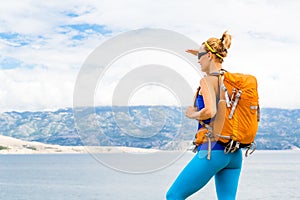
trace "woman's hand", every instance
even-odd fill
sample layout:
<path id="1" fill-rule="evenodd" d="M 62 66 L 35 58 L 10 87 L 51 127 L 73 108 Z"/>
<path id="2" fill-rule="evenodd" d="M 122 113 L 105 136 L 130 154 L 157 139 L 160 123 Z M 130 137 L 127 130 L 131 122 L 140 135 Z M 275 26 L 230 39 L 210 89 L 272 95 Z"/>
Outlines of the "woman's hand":
<path id="1" fill-rule="evenodd" d="M 195 49 L 189 49 L 185 51 L 188 53 L 190 53 L 196 56 L 197 56 L 199 51 Z"/>
<path id="2" fill-rule="evenodd" d="M 190 106 L 188 108 L 187 106 L 186 112 L 186 116 L 191 119 L 196 119 L 198 115 L 198 112 L 196 107 Z"/>

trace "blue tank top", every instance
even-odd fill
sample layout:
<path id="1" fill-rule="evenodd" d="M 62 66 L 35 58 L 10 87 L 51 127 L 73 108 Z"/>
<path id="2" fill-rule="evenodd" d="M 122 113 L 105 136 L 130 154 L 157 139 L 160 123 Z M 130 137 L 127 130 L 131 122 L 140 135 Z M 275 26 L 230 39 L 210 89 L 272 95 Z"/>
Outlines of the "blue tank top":
<path id="1" fill-rule="evenodd" d="M 197 105 L 195 105 L 199 111 L 200 110 L 203 109 L 205 105 L 204 104 L 204 100 L 202 95 L 198 95 L 200 94 L 198 92 L 197 95 L 195 103 Z M 212 119 L 206 119 L 208 120 L 204 120 L 202 121 L 206 124 L 209 124 L 211 120 Z M 198 131 L 202 126 L 199 122 L 198 125 Z"/>
<path id="2" fill-rule="evenodd" d="M 195 102 L 195 105 L 199 111 L 200 110 L 203 109 L 205 105 L 204 104 L 204 100 L 202 95 L 199 95 L 199 91 L 198 90 L 197 95 Z M 215 141 L 211 143 L 212 149 L 213 150 L 224 150 L 225 147 L 221 144 L 219 142 L 215 142 Z M 198 151 L 203 150 L 207 150 L 208 148 L 208 143 L 204 143 L 204 144 L 199 145 L 197 148 Z M 211 120 L 212 119 L 206 119 L 208 120 L 204 120 L 202 121 L 206 124 L 209 124 Z M 202 129 L 202 126 L 199 122 L 198 124 L 198 131 L 201 127 Z"/>

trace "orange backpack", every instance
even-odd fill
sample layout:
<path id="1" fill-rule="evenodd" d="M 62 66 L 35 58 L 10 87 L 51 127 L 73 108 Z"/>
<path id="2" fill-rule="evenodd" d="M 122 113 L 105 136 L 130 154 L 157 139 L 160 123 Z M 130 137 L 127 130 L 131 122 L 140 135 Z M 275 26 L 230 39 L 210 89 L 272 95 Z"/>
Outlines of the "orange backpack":
<path id="1" fill-rule="evenodd" d="M 206 129 L 207 129 L 204 140 L 210 143 L 217 140 L 225 145 L 225 153 L 235 152 L 238 148 L 247 148 L 246 155 L 247 157 L 249 149 L 253 149 L 251 153 L 255 150 L 256 146 L 254 141 L 258 129 L 259 115 L 259 109 L 257 85 L 257 81 L 254 76 L 240 73 L 231 73 L 221 69 L 219 76 L 220 75 L 222 79 L 220 86 L 219 98 L 217 113 L 210 125 L 205 125 Z M 208 159 L 210 159 L 210 152 L 211 144 L 209 144 L 209 150 Z"/>

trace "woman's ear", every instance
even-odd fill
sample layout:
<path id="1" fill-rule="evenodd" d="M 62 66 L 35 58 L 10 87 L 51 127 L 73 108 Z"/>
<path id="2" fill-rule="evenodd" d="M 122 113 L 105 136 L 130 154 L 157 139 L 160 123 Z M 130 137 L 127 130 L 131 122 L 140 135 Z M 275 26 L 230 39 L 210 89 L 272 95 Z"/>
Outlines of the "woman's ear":
<path id="1" fill-rule="evenodd" d="M 212 53 L 210 52 L 208 52 L 208 59 L 211 60 L 212 58 Z"/>

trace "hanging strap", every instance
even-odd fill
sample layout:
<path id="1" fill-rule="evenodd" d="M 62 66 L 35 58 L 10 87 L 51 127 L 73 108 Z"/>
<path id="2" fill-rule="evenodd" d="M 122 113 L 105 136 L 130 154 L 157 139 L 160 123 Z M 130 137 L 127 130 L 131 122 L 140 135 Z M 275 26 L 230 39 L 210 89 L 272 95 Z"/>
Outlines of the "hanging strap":
<path id="1" fill-rule="evenodd" d="M 246 152 L 245 153 L 245 157 L 249 157 L 247 156 L 250 155 L 256 150 L 256 143 L 254 142 L 253 141 L 249 147 L 248 145 Z M 251 151 L 248 155 L 248 153 L 251 148 Z"/>

